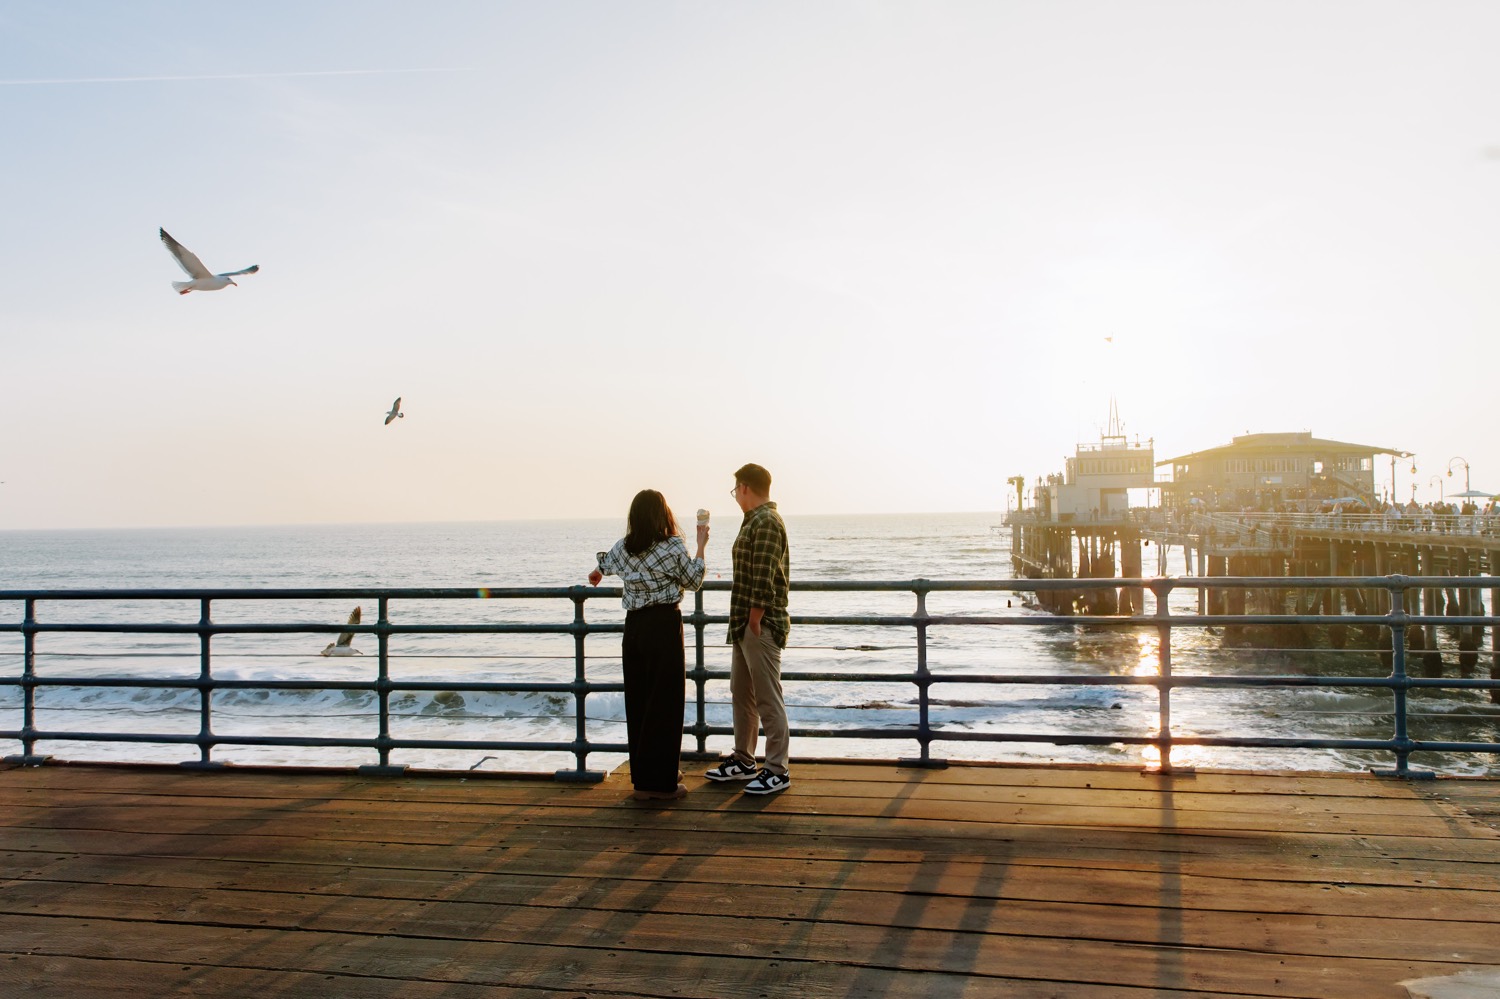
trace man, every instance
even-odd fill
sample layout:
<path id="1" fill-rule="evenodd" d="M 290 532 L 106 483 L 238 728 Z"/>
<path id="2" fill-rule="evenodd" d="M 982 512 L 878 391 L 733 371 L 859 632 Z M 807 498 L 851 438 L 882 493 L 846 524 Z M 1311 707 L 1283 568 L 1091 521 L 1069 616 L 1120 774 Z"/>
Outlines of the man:
<path id="1" fill-rule="evenodd" d="M 780 679 L 781 656 L 788 639 L 789 550 L 785 525 L 770 497 L 771 475 L 763 466 L 748 463 L 735 472 L 734 498 L 745 516 L 733 546 L 733 568 L 728 643 L 732 645 L 731 680 L 735 750 L 704 775 L 714 781 L 747 781 L 745 793 L 765 795 L 785 790 L 789 785 L 789 728 Z M 761 727 L 766 739 L 765 766 L 757 770 L 755 752 Z"/>

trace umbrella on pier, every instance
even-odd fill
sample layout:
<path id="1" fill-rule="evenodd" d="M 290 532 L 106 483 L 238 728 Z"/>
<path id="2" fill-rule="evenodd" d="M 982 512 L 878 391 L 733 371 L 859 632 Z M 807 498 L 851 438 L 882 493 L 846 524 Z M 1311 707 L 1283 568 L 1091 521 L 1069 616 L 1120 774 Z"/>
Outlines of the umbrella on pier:
<path id="1" fill-rule="evenodd" d="M 1467 489 L 1461 492 L 1448 494 L 1449 498 L 1457 498 L 1476 499 L 1480 498 L 1489 499 L 1495 497 L 1495 493 L 1479 490 Z"/>

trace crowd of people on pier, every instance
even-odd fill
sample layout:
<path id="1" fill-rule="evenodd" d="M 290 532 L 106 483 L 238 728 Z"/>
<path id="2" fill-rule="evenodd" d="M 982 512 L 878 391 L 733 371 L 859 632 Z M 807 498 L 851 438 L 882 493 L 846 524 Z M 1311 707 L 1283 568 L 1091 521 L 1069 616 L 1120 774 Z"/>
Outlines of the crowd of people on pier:
<path id="1" fill-rule="evenodd" d="M 1310 505 L 1312 509 L 1273 509 L 1268 511 L 1253 509 L 1226 509 L 1204 505 L 1191 507 L 1186 511 L 1141 511 L 1147 515 L 1132 520 L 1147 526 L 1184 526 L 1188 528 L 1221 526 L 1226 522 L 1248 527 L 1273 527 L 1362 532 L 1405 533 L 1434 533 L 1468 535 L 1500 534 L 1500 510 L 1493 500 L 1481 507 L 1469 501 L 1459 504 L 1441 502 L 1396 504 L 1378 501 L 1372 509 L 1364 504 L 1329 501 Z"/>

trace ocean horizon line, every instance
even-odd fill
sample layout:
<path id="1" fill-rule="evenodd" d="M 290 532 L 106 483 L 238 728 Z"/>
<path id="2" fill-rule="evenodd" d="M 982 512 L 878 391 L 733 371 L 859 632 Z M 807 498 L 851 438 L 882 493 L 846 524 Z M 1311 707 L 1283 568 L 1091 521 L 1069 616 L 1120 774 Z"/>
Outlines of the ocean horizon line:
<path id="1" fill-rule="evenodd" d="M 356 528 L 499 525 L 625 522 L 624 514 L 563 517 L 531 517 L 441 520 L 304 521 L 255 523 L 213 523 L 173 525 L 65 526 L 0 528 L 0 535 L 126 532 L 216 531 L 278 530 L 307 528 Z M 841 518 L 924 517 L 951 516 L 987 516 L 1004 517 L 1001 510 L 865 511 L 861 512 L 799 512 L 783 510 L 783 516 L 791 520 Z"/>

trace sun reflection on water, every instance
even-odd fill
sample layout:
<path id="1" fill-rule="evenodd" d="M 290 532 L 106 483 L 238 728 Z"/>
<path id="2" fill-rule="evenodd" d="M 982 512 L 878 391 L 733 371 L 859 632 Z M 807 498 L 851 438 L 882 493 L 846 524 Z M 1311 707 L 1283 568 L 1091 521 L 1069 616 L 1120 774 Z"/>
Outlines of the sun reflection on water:
<path id="1" fill-rule="evenodd" d="M 1132 670 L 1132 674 L 1138 676 L 1160 676 L 1160 640 L 1158 636 L 1143 633 L 1137 635 L 1137 660 Z"/>

